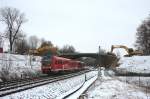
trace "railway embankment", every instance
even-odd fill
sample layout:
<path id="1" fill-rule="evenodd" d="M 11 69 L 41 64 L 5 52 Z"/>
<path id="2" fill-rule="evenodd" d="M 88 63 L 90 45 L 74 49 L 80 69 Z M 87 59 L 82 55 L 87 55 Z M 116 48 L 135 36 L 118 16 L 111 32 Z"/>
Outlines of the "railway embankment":
<path id="1" fill-rule="evenodd" d="M 120 66 L 112 70 L 114 71 L 116 76 L 137 76 L 150 77 L 150 56 L 133 56 L 131 57 L 122 57 L 119 62 Z"/>
<path id="2" fill-rule="evenodd" d="M 57 81 L 49 83 L 39 86 L 35 87 L 25 90 L 15 93 L 11 94 L 1 97 L 1 99 L 10 99 L 14 98 L 15 99 L 24 99 L 33 98 L 40 99 L 38 98 L 45 99 L 60 99 L 65 97 L 69 94 L 75 93 L 74 92 L 82 87 L 85 83 L 93 78 L 93 77 L 97 76 L 97 71 L 89 71 L 91 72 L 84 73 L 77 76 L 66 79 L 57 80 Z"/>

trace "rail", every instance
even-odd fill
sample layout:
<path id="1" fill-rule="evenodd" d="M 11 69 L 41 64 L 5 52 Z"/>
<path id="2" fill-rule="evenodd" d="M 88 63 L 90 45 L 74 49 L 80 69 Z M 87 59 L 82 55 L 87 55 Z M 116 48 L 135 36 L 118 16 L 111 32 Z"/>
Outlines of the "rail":
<path id="1" fill-rule="evenodd" d="M 11 83 L 9 83 L 9 86 L 1 88 L 0 91 L 0 97 L 2 97 L 10 94 L 15 93 L 29 89 L 40 86 L 48 84 L 54 82 L 65 79 L 80 75 L 86 73 L 90 71 L 91 70 L 86 70 L 82 71 L 79 71 L 81 72 L 69 74 L 55 77 L 49 76 L 51 77 L 46 77 L 38 79 L 32 79 L 28 81 L 27 79 L 27 81 L 23 81 L 19 83 L 13 84 L 11 86 Z"/>

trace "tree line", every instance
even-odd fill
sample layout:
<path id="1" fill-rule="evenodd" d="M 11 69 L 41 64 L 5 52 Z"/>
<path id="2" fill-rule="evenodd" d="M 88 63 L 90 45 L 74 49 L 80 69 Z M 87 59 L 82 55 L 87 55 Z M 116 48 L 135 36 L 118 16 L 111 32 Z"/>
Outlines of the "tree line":
<path id="1" fill-rule="evenodd" d="M 4 23 L 6 27 L 5 31 L 2 33 L 0 33 L 0 43 L 2 46 L 1 42 L 2 44 L 2 37 L 4 37 L 8 39 L 9 43 L 9 52 L 12 53 L 25 54 L 29 53 L 29 50 L 32 49 L 37 49 L 38 47 L 42 47 L 47 45 L 50 46 L 54 46 L 51 41 L 45 40 L 44 38 L 40 39 L 36 36 L 30 36 L 28 39 L 26 35 L 21 28 L 24 23 L 28 21 L 26 18 L 24 13 L 20 12 L 18 9 L 10 7 L 3 7 L 5 8 L 0 8 L 0 22 Z M 74 47 L 71 45 L 64 45 L 63 48 L 58 48 L 58 51 L 61 53 L 74 53 L 76 52 Z"/>

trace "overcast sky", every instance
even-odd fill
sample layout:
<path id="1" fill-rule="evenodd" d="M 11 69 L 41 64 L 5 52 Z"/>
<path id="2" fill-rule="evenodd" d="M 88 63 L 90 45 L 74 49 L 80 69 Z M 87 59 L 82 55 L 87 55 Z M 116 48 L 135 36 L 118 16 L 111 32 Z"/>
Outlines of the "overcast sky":
<path id="1" fill-rule="evenodd" d="M 98 46 L 100 45 L 103 49 L 110 50 L 111 45 L 118 45 L 122 44 L 131 47 L 133 47 L 135 40 L 135 36 L 136 30 L 139 25 L 146 18 L 147 18 L 150 13 L 150 0 L 0 0 L 0 7 L 4 7 L 8 6 L 18 8 L 20 11 L 25 13 L 28 20 L 22 27 L 24 32 L 29 36 L 34 35 L 38 36 L 40 38 L 44 38 L 51 41 L 55 45 L 61 47 L 66 44 L 73 45 L 78 51 L 83 52 L 98 52 Z M 0 32 L 3 32 L 2 28 L 0 28 Z M 0 27 L 4 27 L 1 23 Z"/>

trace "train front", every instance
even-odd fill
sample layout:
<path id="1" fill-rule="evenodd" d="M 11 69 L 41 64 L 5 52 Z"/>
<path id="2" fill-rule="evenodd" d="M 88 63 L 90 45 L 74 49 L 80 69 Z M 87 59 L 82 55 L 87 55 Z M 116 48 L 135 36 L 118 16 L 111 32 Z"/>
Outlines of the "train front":
<path id="1" fill-rule="evenodd" d="M 51 55 L 43 55 L 42 58 L 42 66 L 41 67 L 42 73 L 47 74 L 49 74 L 51 71 L 52 57 Z"/>

